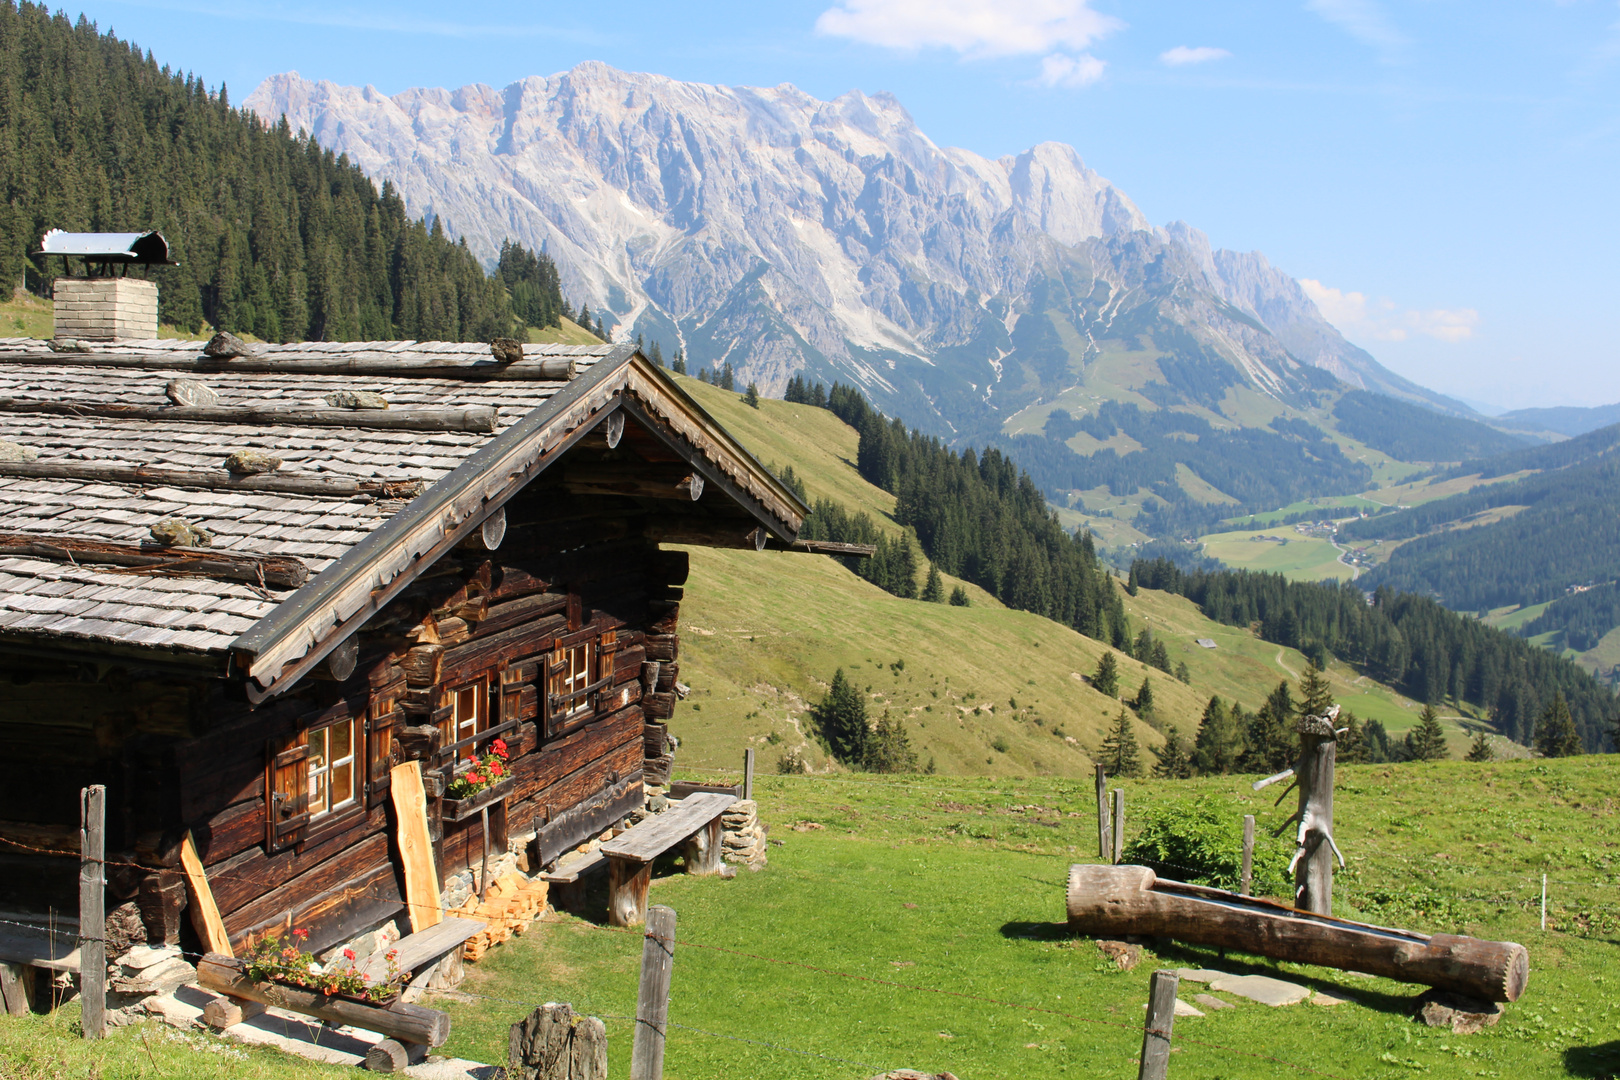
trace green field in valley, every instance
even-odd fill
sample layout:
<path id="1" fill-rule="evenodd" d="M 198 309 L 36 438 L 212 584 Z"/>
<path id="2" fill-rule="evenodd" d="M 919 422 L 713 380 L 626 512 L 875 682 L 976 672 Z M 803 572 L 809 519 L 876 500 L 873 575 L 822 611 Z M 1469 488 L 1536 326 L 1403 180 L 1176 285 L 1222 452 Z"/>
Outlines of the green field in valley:
<path id="1" fill-rule="evenodd" d="M 650 898 L 679 914 L 665 1077 L 672 1080 L 863 1078 L 896 1067 L 951 1071 L 964 1080 L 1134 1076 L 1149 973 L 1158 966 L 1270 974 L 1350 999 L 1344 1005 L 1271 1008 L 1226 995 L 1236 1008 L 1175 1021 L 1175 1080 L 1236 1080 L 1319 1075 L 1347 1080 L 1382 1080 L 1416 1073 L 1447 1077 L 1594 1078 L 1620 1071 L 1620 1004 L 1613 992 L 1620 925 L 1615 756 L 1544 761 L 1341 766 L 1336 793 L 1336 834 L 1350 865 L 1336 880 L 1336 910 L 1380 924 L 1522 942 L 1531 952 L 1530 988 L 1497 1026 L 1472 1037 L 1428 1028 L 1409 1018 L 1421 986 L 1157 941 L 1134 971 L 1118 972 L 1090 943 L 1064 927 L 1063 888 L 1068 866 L 1095 853 L 1095 814 L 1089 784 L 1056 778 L 760 777 L 757 794 L 772 841 L 769 868 L 728 881 L 688 878 L 660 864 Z M 626 1077 L 642 936 L 603 927 L 600 889 L 582 917 L 554 914 L 472 967 L 460 991 L 428 999 L 454 1017 L 447 1053 L 502 1065 L 509 1027 L 542 1001 L 562 1000 L 607 1022 L 611 1076 Z M 237 1062 L 197 1048 L 226 1045 L 197 1034 L 190 1048 L 159 1024 L 120 1030 L 98 1045 L 73 1038 L 74 1004 L 50 1018 L 0 1019 L 0 1074 L 9 1077 L 233 1077 L 342 1075 L 260 1050 Z M 1182 781 L 1125 781 L 1128 839 L 1146 813 L 1169 800 L 1205 797 L 1227 819 L 1255 813 L 1265 834 L 1286 814 L 1239 776 Z M 1549 874 L 1548 930 L 1538 929 L 1541 874 Z M 1184 1001 L 1205 988 L 1183 984 Z"/>
<path id="2" fill-rule="evenodd" d="M 1234 568 L 1277 573 L 1296 581 L 1351 580 L 1353 569 L 1338 560 L 1340 553 L 1328 538 L 1303 535 L 1292 526 L 1277 525 L 1267 529 L 1239 530 L 1209 534 L 1200 538 L 1203 545 L 1202 553 Z"/>

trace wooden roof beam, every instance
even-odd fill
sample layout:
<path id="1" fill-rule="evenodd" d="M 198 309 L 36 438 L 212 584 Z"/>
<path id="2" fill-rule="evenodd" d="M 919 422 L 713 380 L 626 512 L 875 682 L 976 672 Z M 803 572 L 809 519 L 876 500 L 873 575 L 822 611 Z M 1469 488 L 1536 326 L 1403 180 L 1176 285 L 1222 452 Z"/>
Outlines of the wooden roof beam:
<path id="1" fill-rule="evenodd" d="M 13 477 L 97 482 L 133 486 L 162 486 L 194 490 L 235 490 L 348 498 L 357 495 L 370 495 L 384 499 L 407 499 L 420 494 L 425 486 L 423 481 L 412 479 L 358 480 L 348 477 L 286 475 L 273 473 L 242 475 L 223 470 L 189 470 L 60 461 L 35 461 L 31 462 L 0 462 L 0 477 Z"/>
<path id="2" fill-rule="evenodd" d="M 0 398 L 0 413 L 65 415 L 137 420 L 154 420 L 226 424 L 342 427 L 381 430 L 492 433 L 496 427 L 498 410 L 490 405 L 459 408 L 368 409 L 207 406 L 145 406 L 82 401 L 47 401 L 34 399 Z"/>
<path id="3" fill-rule="evenodd" d="M 222 359 L 190 355 L 99 350 L 85 353 L 47 351 L 7 353 L 0 362 L 55 367 L 93 367 L 190 372 L 196 374 L 229 373 L 376 376 L 454 379 L 473 381 L 567 381 L 576 377 L 578 354 L 540 357 L 502 364 L 491 357 L 473 361 L 426 357 L 414 353 L 366 352 L 323 354 L 293 358 L 268 354 Z M 583 353 L 608 357 L 606 346 L 599 353 Z"/>
<path id="4" fill-rule="evenodd" d="M 235 554 L 195 548 L 167 548 L 155 545 L 133 545 L 78 538 L 46 536 L 22 533 L 0 533 L 0 556 L 21 556 L 74 564 L 103 564 L 175 575 L 208 577 L 280 589 L 297 589 L 310 578 L 309 566 L 296 557 Z"/>

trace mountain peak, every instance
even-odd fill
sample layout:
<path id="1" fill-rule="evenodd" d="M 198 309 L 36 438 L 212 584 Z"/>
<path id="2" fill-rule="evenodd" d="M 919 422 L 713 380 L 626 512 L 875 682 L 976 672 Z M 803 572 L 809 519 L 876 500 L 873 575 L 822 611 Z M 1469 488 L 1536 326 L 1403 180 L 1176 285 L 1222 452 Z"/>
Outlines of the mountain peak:
<path id="1" fill-rule="evenodd" d="M 441 216 L 490 264 L 507 238 L 552 254 L 571 302 L 585 302 L 623 337 L 641 334 L 702 364 L 726 360 L 767 392 L 779 392 L 794 372 L 857 383 L 885 408 L 935 431 L 979 431 L 1080 376 L 1101 335 L 1110 335 L 1126 279 L 1157 288 L 1162 252 L 1178 251 L 1176 279 L 1144 319 L 1172 318 L 1193 328 L 1215 304 L 1174 299 L 1176 289 L 1212 294 L 1258 324 L 1232 327 L 1206 350 L 1270 394 L 1289 384 L 1291 359 L 1262 312 L 1275 301 L 1310 363 L 1343 371 L 1377 364 L 1341 339 L 1285 274 L 1209 250 L 1208 239 L 1183 224 L 1154 231 L 1140 210 L 1066 144 L 1046 141 L 1000 161 L 934 144 L 894 94 L 853 90 L 824 102 L 789 84 L 764 89 L 691 83 L 588 61 L 560 74 L 522 79 L 499 91 L 477 83 L 456 90 L 414 89 L 390 96 L 285 74 L 268 78 L 247 100 L 262 117 L 280 116 L 396 187 L 411 214 Z"/>

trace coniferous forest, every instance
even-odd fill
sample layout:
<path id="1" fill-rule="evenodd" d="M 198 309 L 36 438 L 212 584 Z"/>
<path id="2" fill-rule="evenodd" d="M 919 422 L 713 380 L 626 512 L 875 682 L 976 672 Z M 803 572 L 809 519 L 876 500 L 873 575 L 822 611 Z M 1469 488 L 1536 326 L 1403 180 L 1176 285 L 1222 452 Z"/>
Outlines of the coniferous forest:
<path id="1" fill-rule="evenodd" d="M 379 191 L 357 166 L 290 130 L 284 119 L 271 126 L 230 104 L 225 86 L 215 92 L 81 18 L 76 24 L 40 5 L 0 0 L 0 280 L 47 296 L 62 262 L 29 259 L 45 231 L 163 231 L 180 266 L 149 271 L 160 284 L 160 320 L 192 333 L 207 324 L 272 340 L 351 340 L 396 338 L 479 340 L 520 332 L 522 324 L 554 326 L 564 307 L 549 257 L 522 252 L 511 287 L 486 273 L 465 245 L 448 239 L 442 220 L 413 222 L 390 184 Z"/>
<path id="2" fill-rule="evenodd" d="M 938 439 L 906 428 L 873 408 L 857 390 L 836 383 L 829 392 L 798 377 L 789 384 L 786 400 L 827 408 L 860 433 L 857 466 L 863 478 L 896 496 L 895 521 L 915 533 L 923 552 L 939 570 L 981 586 L 1009 606 L 1041 614 L 1129 652 L 1131 638 L 1118 589 L 1096 554 L 1089 532 L 1077 537 L 1063 528 L 1030 477 L 998 449 L 951 451 Z M 914 595 L 914 568 L 896 545 L 883 586 L 901 595 Z M 823 538 L 857 539 L 852 531 L 833 528 Z M 872 571 L 885 563 L 881 550 Z"/>
<path id="3" fill-rule="evenodd" d="M 1588 673 L 1570 661 L 1512 635 L 1446 609 L 1429 598 L 1380 588 L 1370 602 L 1355 584 L 1289 582 L 1280 575 L 1242 571 L 1184 571 L 1167 559 L 1135 563 L 1130 575 L 1140 586 L 1178 593 L 1197 603 L 1208 618 L 1234 626 L 1256 625 L 1263 640 L 1299 649 L 1320 662 L 1335 655 L 1420 701 L 1436 704 L 1448 698 L 1486 709 L 1499 732 L 1527 746 L 1535 741 L 1537 724 L 1546 709 L 1563 695 L 1582 746 L 1589 752 L 1601 752 L 1613 722 L 1615 698 Z"/>

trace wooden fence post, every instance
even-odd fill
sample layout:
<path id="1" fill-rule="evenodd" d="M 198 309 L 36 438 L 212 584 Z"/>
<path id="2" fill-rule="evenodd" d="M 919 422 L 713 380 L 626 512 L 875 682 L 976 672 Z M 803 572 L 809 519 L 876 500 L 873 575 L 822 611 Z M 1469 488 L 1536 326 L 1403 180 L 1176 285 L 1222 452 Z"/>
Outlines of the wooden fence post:
<path id="1" fill-rule="evenodd" d="M 1099 840 L 1099 862 L 1112 863 L 1110 818 L 1107 797 L 1106 775 L 1102 764 L 1096 764 L 1095 769 Z"/>
<path id="2" fill-rule="evenodd" d="M 753 786 L 755 766 L 755 749 L 749 748 L 745 750 L 744 769 L 743 800 L 753 800 Z"/>
<path id="3" fill-rule="evenodd" d="M 1297 823 L 1296 852 L 1290 867 L 1295 873 L 1295 907 L 1323 915 L 1332 915 L 1333 865 L 1336 856 L 1342 862 L 1333 837 L 1333 794 L 1336 754 L 1336 723 L 1340 706 L 1334 705 L 1322 716 L 1302 716 L 1297 723 L 1301 738 L 1301 755 L 1296 774 L 1299 791 L 1299 808 L 1291 820 Z"/>
<path id="4" fill-rule="evenodd" d="M 106 976 L 104 893 L 105 817 L 105 787 L 93 784 L 81 791 L 81 856 L 79 905 L 81 1021 L 84 1038 L 97 1039 L 105 1036 Z"/>
<path id="5" fill-rule="evenodd" d="M 1113 792 L 1112 847 L 1112 862 L 1117 863 L 1121 860 L 1124 843 L 1124 790 L 1115 788 Z"/>
<path id="6" fill-rule="evenodd" d="M 675 940 L 676 912 L 667 906 L 658 905 L 647 909 L 644 943 L 630 1074 L 630 1080 L 662 1080 L 669 997 Z"/>
<path id="7" fill-rule="evenodd" d="M 1166 1080 L 1179 979 L 1174 970 L 1157 970 L 1152 975 L 1139 1074 L 1139 1080 Z"/>
<path id="8" fill-rule="evenodd" d="M 1241 894 L 1247 896 L 1252 894 L 1252 870 L 1255 829 L 1255 817 L 1251 815 L 1245 815 L 1243 837 Z"/>

